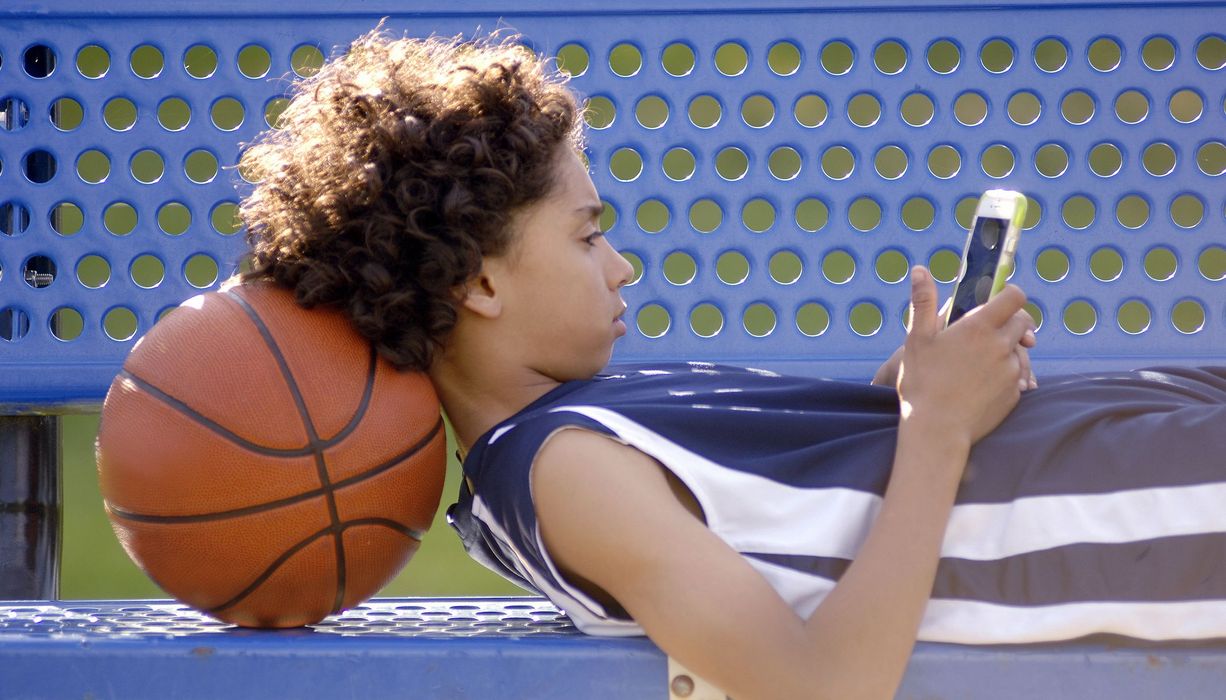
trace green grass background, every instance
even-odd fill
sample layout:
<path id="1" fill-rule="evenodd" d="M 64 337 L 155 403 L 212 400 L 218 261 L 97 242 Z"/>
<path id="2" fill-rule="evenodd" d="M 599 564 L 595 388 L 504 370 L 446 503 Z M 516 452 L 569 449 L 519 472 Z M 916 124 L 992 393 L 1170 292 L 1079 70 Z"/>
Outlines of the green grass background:
<path id="1" fill-rule="evenodd" d="M 168 594 L 159 589 L 126 555 L 114 534 L 103 508 L 98 483 L 94 447 L 99 423 L 97 414 L 63 416 L 61 426 L 62 453 L 63 533 L 60 587 L 60 597 L 66 599 L 145 598 L 168 598 Z M 439 511 L 420 548 L 403 571 L 380 592 L 380 596 L 522 595 L 527 593 L 469 559 L 454 532 L 445 522 L 444 511 L 456 498 L 460 469 L 454 457 L 455 447 L 448 427 L 448 474 Z"/>

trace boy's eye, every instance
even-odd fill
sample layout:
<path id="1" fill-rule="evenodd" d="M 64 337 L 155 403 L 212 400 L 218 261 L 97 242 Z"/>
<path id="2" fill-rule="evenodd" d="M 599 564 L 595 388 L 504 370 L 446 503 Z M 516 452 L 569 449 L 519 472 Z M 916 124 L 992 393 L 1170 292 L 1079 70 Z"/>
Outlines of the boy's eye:
<path id="1" fill-rule="evenodd" d="M 604 234 L 600 231 L 595 231 L 584 239 L 588 245 L 594 245 L 596 239 Z"/>

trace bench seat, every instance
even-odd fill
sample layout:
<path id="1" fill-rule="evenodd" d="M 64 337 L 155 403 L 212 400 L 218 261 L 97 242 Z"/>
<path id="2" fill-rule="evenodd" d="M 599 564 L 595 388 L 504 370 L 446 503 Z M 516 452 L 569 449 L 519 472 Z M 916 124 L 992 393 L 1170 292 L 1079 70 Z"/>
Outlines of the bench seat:
<path id="1" fill-rule="evenodd" d="M 645 637 L 599 638 L 583 635 L 549 601 L 533 597 L 379 598 L 305 628 L 278 631 L 245 629 L 221 623 L 170 600 L 10 601 L 0 607 L 0 694 L 10 700 L 29 698 L 249 698 L 288 697 L 353 698 L 501 698 L 627 700 L 668 697 L 668 663 L 662 652 Z M 919 643 L 897 697 L 920 699 L 992 698 L 999 700 L 1078 698 L 1182 698 L 1221 698 L 1226 669 L 1226 646 L 1209 644 L 1156 647 L 1082 643 L 980 647 Z"/>

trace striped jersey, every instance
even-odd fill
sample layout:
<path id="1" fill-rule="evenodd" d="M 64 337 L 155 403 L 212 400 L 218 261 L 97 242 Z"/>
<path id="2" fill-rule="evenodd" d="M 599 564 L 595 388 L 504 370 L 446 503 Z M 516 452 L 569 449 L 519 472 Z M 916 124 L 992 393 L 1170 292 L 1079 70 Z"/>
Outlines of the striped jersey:
<path id="1" fill-rule="evenodd" d="M 973 447 L 944 538 L 935 583 L 919 632 L 920 640 L 975 644 L 1050 641 L 1103 633 L 1157 640 L 1226 637 L 1226 368 L 1164 368 L 1044 378 L 1039 388 L 1025 393 L 1003 424 Z M 592 379 L 563 382 L 481 436 L 464 460 L 465 483 L 448 517 L 472 557 L 506 578 L 549 597 L 587 634 L 642 635 L 642 629 L 621 609 L 607 609 L 563 577 L 542 544 L 530 490 L 530 470 L 540 446 L 561 428 L 578 427 L 601 433 L 650 455 L 688 487 L 702 508 L 710 530 L 746 559 L 801 617 L 812 613 L 856 555 L 879 509 L 893 462 L 899 407 L 894 388 L 777 374 L 769 371 L 699 362 L 612 365 Z"/>

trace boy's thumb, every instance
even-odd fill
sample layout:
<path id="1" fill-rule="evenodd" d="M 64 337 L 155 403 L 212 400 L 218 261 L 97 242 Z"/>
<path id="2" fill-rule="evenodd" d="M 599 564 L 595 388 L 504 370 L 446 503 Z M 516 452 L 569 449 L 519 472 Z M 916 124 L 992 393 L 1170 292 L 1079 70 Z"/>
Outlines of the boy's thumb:
<path id="1" fill-rule="evenodd" d="M 937 307 L 937 295 L 935 284 L 926 268 L 922 265 L 916 265 L 911 268 L 911 334 L 918 334 L 926 336 L 935 334 L 938 330 Z"/>

